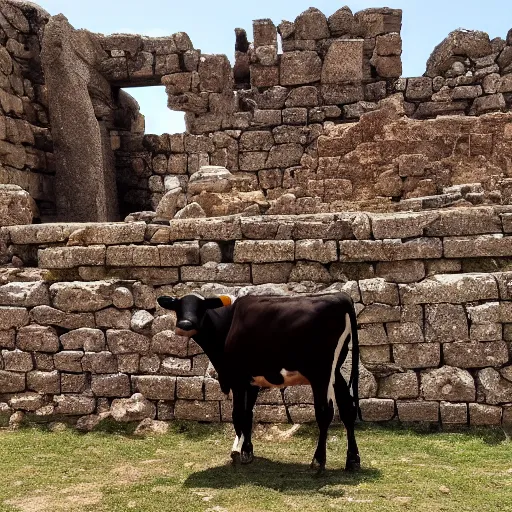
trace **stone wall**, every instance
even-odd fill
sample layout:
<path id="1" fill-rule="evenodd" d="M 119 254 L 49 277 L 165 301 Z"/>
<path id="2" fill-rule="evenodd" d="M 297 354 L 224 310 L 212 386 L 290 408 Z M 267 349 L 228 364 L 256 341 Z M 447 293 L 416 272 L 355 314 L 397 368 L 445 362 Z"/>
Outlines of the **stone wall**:
<path id="1" fill-rule="evenodd" d="M 40 269 L 4 269 L 0 289 L 0 400 L 5 420 L 15 411 L 26 411 L 31 419 L 46 421 L 64 416 L 89 424 L 110 413 L 119 421 L 156 417 L 164 419 L 230 420 L 230 400 L 221 394 L 207 359 L 195 343 L 174 335 L 175 317 L 155 304 L 158 294 L 181 294 L 197 291 L 203 294 L 230 293 L 238 297 L 250 293 L 279 295 L 348 292 L 356 302 L 361 350 L 361 408 L 365 420 L 440 421 L 444 424 L 496 424 L 512 422 L 511 332 L 512 318 L 510 255 L 512 208 L 496 206 L 394 214 L 346 214 L 173 220 L 170 226 L 147 225 L 142 222 L 118 224 L 66 224 L 2 227 L 7 253 L 37 260 Z M 286 408 L 294 422 L 309 421 L 315 417 L 308 388 L 290 388 L 285 391 Z M 277 391 L 263 392 L 257 407 L 258 421 L 286 421 L 286 410 Z M 132 416 L 126 400 L 143 404 Z"/>
<path id="2" fill-rule="evenodd" d="M 55 211 L 54 179 L 55 169 L 47 105 L 47 91 L 42 71 L 40 57 L 43 29 L 49 18 L 48 13 L 29 2 L 2 0 L 0 6 L 0 183 L 17 185 L 29 192 L 33 200 L 33 217 L 39 218 Z"/>

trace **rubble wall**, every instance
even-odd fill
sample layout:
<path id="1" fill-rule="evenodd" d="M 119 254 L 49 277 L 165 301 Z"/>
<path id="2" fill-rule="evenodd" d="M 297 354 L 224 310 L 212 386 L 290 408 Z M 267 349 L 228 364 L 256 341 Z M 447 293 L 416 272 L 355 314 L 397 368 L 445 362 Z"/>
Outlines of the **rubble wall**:
<path id="1" fill-rule="evenodd" d="M 53 147 L 48 114 L 47 91 L 41 65 L 40 56 L 43 30 L 50 17 L 44 10 L 31 3 L 3 0 L 0 5 L 0 183 L 17 185 L 29 192 L 33 200 L 33 217 L 38 218 L 55 212 L 54 180 L 55 170 L 53 154 Z"/>
<path id="2" fill-rule="evenodd" d="M 0 409 L 6 422 L 12 411 L 25 411 L 31 420 L 48 421 L 60 417 L 94 423 L 97 414 L 110 412 L 120 421 L 140 419 L 117 411 L 136 392 L 149 401 L 141 413 L 161 419 L 230 420 L 231 402 L 222 395 L 205 355 L 194 342 L 174 335 L 175 317 L 156 305 L 156 297 L 163 293 L 182 295 L 196 290 L 206 296 L 217 293 L 291 295 L 347 291 L 356 302 L 361 350 L 361 408 L 365 421 L 401 420 L 451 424 L 496 424 L 512 422 L 511 330 L 512 322 L 512 273 L 510 267 L 512 209 L 499 206 L 394 214 L 339 214 L 174 220 L 170 226 L 148 225 L 142 222 L 119 224 L 68 224 L 17 226 L 1 229 L 8 253 L 37 261 L 40 268 L 4 269 L 0 289 Z M 283 405 L 279 391 L 263 392 L 256 408 L 258 421 L 287 421 L 286 409 L 295 422 L 312 421 L 315 416 L 308 388 L 288 388 Z"/>

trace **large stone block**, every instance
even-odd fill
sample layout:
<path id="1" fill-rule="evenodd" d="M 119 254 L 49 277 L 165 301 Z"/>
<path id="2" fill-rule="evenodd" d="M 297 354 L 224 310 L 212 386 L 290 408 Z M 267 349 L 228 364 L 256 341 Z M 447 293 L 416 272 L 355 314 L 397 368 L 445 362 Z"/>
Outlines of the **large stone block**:
<path id="1" fill-rule="evenodd" d="M 470 425 L 476 425 L 480 426 L 482 425 L 491 426 L 501 425 L 502 415 L 502 408 L 497 406 L 488 405 L 475 403 L 469 403 L 469 417 Z"/>
<path id="2" fill-rule="evenodd" d="M 10 226 L 31 224 L 34 214 L 32 207 L 30 194 L 17 185 L 0 185 L 0 226 Z"/>
<path id="3" fill-rule="evenodd" d="M 43 249 L 38 251 L 38 264 L 39 268 L 60 269 L 72 268 L 82 266 L 101 266 L 105 264 L 106 247 L 102 246 L 78 247 L 63 247 Z"/>
<path id="4" fill-rule="evenodd" d="M 373 236 L 377 239 L 392 239 L 418 237 L 423 236 L 426 228 L 436 221 L 439 215 L 437 212 L 403 212 L 390 214 L 372 214 L 371 217 Z M 413 155 L 402 155 L 405 156 L 415 156 Z"/>
<path id="5" fill-rule="evenodd" d="M 107 332 L 107 343 L 110 350 L 113 354 L 118 354 L 133 353 L 144 354 L 148 352 L 150 347 L 150 342 L 149 338 L 141 334 L 136 333 L 129 330 L 109 330 Z"/>
<path id="6" fill-rule="evenodd" d="M 512 237 L 498 234 L 492 235 L 483 235 L 475 237 L 450 237 L 444 239 L 444 256 L 447 258 L 465 258 L 488 257 L 493 257 L 508 256 L 512 251 Z"/>
<path id="7" fill-rule="evenodd" d="M 408 372 L 404 373 L 397 373 L 380 379 L 378 385 L 378 397 L 381 398 L 402 399 L 409 399 L 418 398 L 419 392 L 418 375 L 414 372 Z"/>
<path id="8" fill-rule="evenodd" d="M 55 368 L 60 371 L 78 373 L 82 372 L 82 359 L 85 354 L 81 351 L 63 351 L 54 355 L 54 360 Z"/>
<path id="9" fill-rule="evenodd" d="M 379 277 L 391 282 L 398 283 L 412 283 L 421 281 L 426 276 L 425 263 L 421 260 L 404 260 L 406 261 L 384 262 L 378 262 L 376 266 L 376 275 Z"/>
<path id="10" fill-rule="evenodd" d="M 364 41 L 360 39 L 345 39 L 341 40 L 335 40 L 330 46 L 325 57 L 322 70 L 321 78 L 322 84 L 341 84 L 345 82 L 357 82 L 363 80 L 363 53 Z"/>
<path id="11" fill-rule="evenodd" d="M 448 300 L 452 303 L 462 303 L 466 302 L 497 299 L 498 293 L 496 282 L 491 274 L 455 274 L 439 275 L 433 276 L 417 284 L 405 285 L 399 285 L 402 304 L 443 303 Z"/>
<path id="12" fill-rule="evenodd" d="M 17 335 L 16 344 L 19 349 L 30 352 L 45 352 L 54 353 L 59 350 L 59 339 L 54 328 L 37 325 L 29 325 L 19 329 Z"/>
<path id="13" fill-rule="evenodd" d="M 477 376 L 478 392 L 479 401 L 483 401 L 488 404 L 495 405 L 502 403 L 507 403 L 512 401 L 512 382 L 502 377 L 498 371 L 492 368 L 486 368 L 479 371 Z"/>
<path id="14" fill-rule="evenodd" d="M 151 375 L 147 376 L 135 376 L 131 378 L 134 386 L 134 390 L 142 394 L 145 398 L 153 400 L 174 400 L 175 398 L 176 377 Z"/>
<path id="15" fill-rule="evenodd" d="M 250 283 L 250 266 L 248 265 L 233 263 L 221 263 L 209 262 L 201 266 L 181 267 L 181 280 L 195 282 L 215 282 L 238 283 Z"/>
<path id="16" fill-rule="evenodd" d="M 447 343 L 443 344 L 443 352 L 444 360 L 446 364 L 463 368 L 481 368 L 491 366 L 499 366 L 508 362 L 508 348 L 506 343 L 502 341 L 493 341 L 491 342 L 463 342 Z"/>
<path id="17" fill-rule="evenodd" d="M 327 241 L 314 239 L 312 240 L 297 240 L 295 247 L 295 258 L 299 260 L 306 260 L 317 261 L 323 263 L 329 263 L 338 260 L 337 251 L 337 246 L 335 241 Z"/>
<path id="18" fill-rule="evenodd" d="M 29 315 L 27 309 L 19 307 L 0 307 L 0 330 L 8 330 L 12 328 L 19 328 L 28 324 L 29 322 Z"/>
<path id="19" fill-rule="evenodd" d="M 463 425 L 467 424 L 468 417 L 467 416 L 467 404 L 463 403 L 440 402 L 440 409 L 441 423 L 444 425 Z"/>
<path id="20" fill-rule="evenodd" d="M 123 310 L 119 310 L 113 307 L 109 307 L 96 312 L 95 315 L 96 326 L 102 328 L 125 329 L 130 329 L 131 316 L 130 311 Z"/>
<path id="21" fill-rule="evenodd" d="M 172 267 L 184 265 L 199 264 L 199 242 L 182 242 L 180 243 L 175 243 L 171 245 L 162 245 L 158 247 L 160 258 L 161 266 L 170 266 Z"/>
<path id="22" fill-rule="evenodd" d="M 153 335 L 151 343 L 151 353 L 171 355 L 178 357 L 186 357 L 188 354 L 188 339 L 184 337 L 176 335 L 174 331 L 170 330 L 165 330 Z"/>
<path id="23" fill-rule="evenodd" d="M 110 223 L 87 225 L 72 232 L 69 237 L 70 245 L 114 245 L 132 243 L 140 243 L 144 241 L 144 237 L 146 226 L 146 222 L 134 222 L 132 223 Z"/>
<path id="24" fill-rule="evenodd" d="M 425 340 L 428 342 L 434 342 L 443 343 L 455 341 L 463 341 L 469 339 L 468 324 L 465 311 L 462 306 L 450 304 L 436 304 L 428 305 L 425 306 Z"/>
<path id="25" fill-rule="evenodd" d="M 344 240 L 340 241 L 340 261 L 387 261 L 408 260 L 430 258 L 440 258 L 442 255 L 442 245 L 441 240 L 434 238 L 419 238 L 403 242 L 399 239 L 373 240 Z"/>
<path id="26" fill-rule="evenodd" d="M 125 422 L 139 421 L 148 418 L 152 419 L 156 417 L 156 406 L 139 393 L 136 393 L 127 399 L 116 399 L 112 401 L 111 412 L 112 416 L 116 421 Z"/>
<path id="27" fill-rule="evenodd" d="M 7 306 L 17 306 L 32 307 L 40 305 L 49 305 L 50 301 L 48 289 L 48 285 L 41 281 L 35 281 L 33 282 L 13 282 L 0 286 L 0 305 Z"/>
<path id="28" fill-rule="evenodd" d="M 95 326 L 95 321 L 93 313 L 65 313 L 49 306 L 37 306 L 30 311 L 30 321 L 43 325 L 51 325 L 65 328 L 65 329 L 94 328 Z M 1 307 L 0 309 L 0 319 L 1 317 Z"/>
<path id="29" fill-rule="evenodd" d="M 281 56 L 280 75 L 280 84 L 284 86 L 302 85 L 319 81 L 321 77 L 322 67 L 322 62 L 318 54 L 313 51 L 294 51 L 292 52 L 286 52 Z"/>
<path id="30" fill-rule="evenodd" d="M 30 390 L 46 394 L 60 394 L 60 377 L 59 372 L 55 371 L 46 372 L 42 371 L 32 371 L 27 374 L 27 388 Z"/>
<path id="31" fill-rule="evenodd" d="M 25 373 L 19 373 L 8 371 L 0 370 L 0 388 L 2 391 L 2 393 L 12 393 L 23 392 L 25 389 Z"/>
<path id="32" fill-rule="evenodd" d="M 291 240 L 275 240 L 255 241 L 245 240 L 235 242 L 234 259 L 235 262 L 244 262 L 261 263 L 287 261 L 294 261 L 295 257 L 295 243 Z"/>
<path id="33" fill-rule="evenodd" d="M 358 283 L 359 285 L 363 304 L 367 305 L 368 304 L 378 303 L 396 306 L 399 304 L 398 288 L 396 284 L 387 282 L 383 279 L 379 278 L 363 280 Z"/>
<path id="34" fill-rule="evenodd" d="M 374 422 L 391 420 L 395 414 L 395 402 L 391 399 L 384 399 L 371 398 L 360 400 L 359 404 L 363 421 L 367 421 Z"/>
<path id="35" fill-rule="evenodd" d="M 91 390 L 95 396 L 108 397 L 127 397 L 131 395 L 130 382 L 128 375 L 123 374 L 96 375 L 92 375 L 91 380 Z"/>
<path id="36" fill-rule="evenodd" d="M 399 420 L 403 422 L 430 422 L 437 423 L 439 419 L 439 402 L 433 402 L 420 401 L 414 402 L 403 402 L 397 401 L 397 407 Z"/>
<path id="37" fill-rule="evenodd" d="M 399 322 L 401 317 L 400 312 L 400 308 L 396 306 L 390 306 L 386 304 L 381 304 L 378 303 L 365 306 L 358 314 L 358 324 L 370 324 L 374 323 Z"/>
<path id="38" fill-rule="evenodd" d="M 208 401 L 210 402 L 202 401 L 177 400 L 175 406 L 175 418 L 181 420 L 203 421 L 216 422 L 220 421 L 220 408 L 218 402 Z"/>
<path id="39" fill-rule="evenodd" d="M 50 286 L 50 293 L 53 305 L 65 312 L 83 312 L 96 311 L 112 305 L 112 295 L 115 288 L 114 283 L 102 282 L 69 282 L 67 283 L 56 283 Z"/>
<path id="40" fill-rule="evenodd" d="M 424 229 L 427 236 L 455 236 L 472 235 L 492 233 L 501 233 L 501 222 L 499 216 L 492 207 L 480 207 L 478 208 L 463 208 L 443 211 L 441 210 L 437 212 L 437 218 Z"/>
<path id="41" fill-rule="evenodd" d="M 34 367 L 32 356 L 30 353 L 17 350 L 9 351 L 3 349 L 1 354 L 3 359 L 3 368 L 8 371 L 21 372 L 26 372 L 32 370 Z"/>
<path id="42" fill-rule="evenodd" d="M 437 369 L 426 371 L 421 374 L 421 396 L 427 400 L 443 400 L 447 402 L 470 402 L 475 400 L 475 383 L 473 378 L 468 371 L 459 368 L 446 366 Z"/>
<path id="43" fill-rule="evenodd" d="M 111 352 L 105 351 L 98 352 L 86 352 L 82 359 L 82 365 L 83 371 L 98 374 L 107 374 L 116 373 L 118 370 L 117 359 Z"/>
<path id="44" fill-rule="evenodd" d="M 54 396 L 55 408 L 55 413 L 58 414 L 74 416 L 81 416 L 91 414 L 96 410 L 96 401 L 94 398 L 82 395 L 69 395 L 62 395 Z"/>
<path id="45" fill-rule="evenodd" d="M 426 368 L 439 366 L 441 359 L 441 348 L 439 344 L 435 343 L 416 343 L 412 344 L 394 344 L 392 347 L 393 355 L 395 363 L 405 368 L 417 369 L 418 368 Z"/>

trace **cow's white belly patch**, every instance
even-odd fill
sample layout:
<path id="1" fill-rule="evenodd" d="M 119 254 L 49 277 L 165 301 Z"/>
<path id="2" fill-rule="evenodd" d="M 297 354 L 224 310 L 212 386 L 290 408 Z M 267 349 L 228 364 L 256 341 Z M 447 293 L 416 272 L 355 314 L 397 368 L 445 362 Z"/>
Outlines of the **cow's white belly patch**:
<path id="1" fill-rule="evenodd" d="M 283 368 L 280 372 L 284 379 L 283 384 L 279 385 L 272 384 L 266 380 L 265 376 L 257 376 L 253 377 L 251 384 L 255 386 L 266 388 L 282 388 L 291 386 L 302 385 L 306 385 L 310 384 L 307 378 L 303 376 L 300 372 L 296 371 L 289 371 Z"/>

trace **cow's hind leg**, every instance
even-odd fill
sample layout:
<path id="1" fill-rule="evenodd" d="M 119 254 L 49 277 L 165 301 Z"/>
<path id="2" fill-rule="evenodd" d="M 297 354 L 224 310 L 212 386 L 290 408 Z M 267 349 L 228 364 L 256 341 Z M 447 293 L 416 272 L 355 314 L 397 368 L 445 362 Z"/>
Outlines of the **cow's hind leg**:
<path id="1" fill-rule="evenodd" d="M 311 464 L 311 469 L 317 469 L 317 474 L 320 474 L 324 472 L 326 463 L 326 446 L 328 433 L 328 429 L 332 421 L 334 413 L 334 409 L 332 401 L 328 401 L 327 396 L 327 385 L 320 386 L 312 383 L 312 386 L 314 398 L 315 414 L 319 429 L 319 435 L 317 447 Z"/>
<path id="2" fill-rule="evenodd" d="M 247 464 L 253 461 L 253 447 L 251 439 L 252 432 L 253 410 L 259 390 L 259 388 L 254 386 L 248 386 L 237 389 L 233 389 L 233 424 L 236 435 L 231 454 L 231 458 L 235 464 L 239 461 L 243 464 Z"/>
<path id="3" fill-rule="evenodd" d="M 357 415 L 357 409 L 353 398 L 350 393 L 347 383 L 341 374 L 337 374 L 335 381 L 334 386 L 336 400 L 341 420 L 344 424 L 347 435 L 347 452 L 346 465 L 345 469 L 348 471 L 356 471 L 360 469 L 360 458 L 355 436 L 355 423 Z"/>

